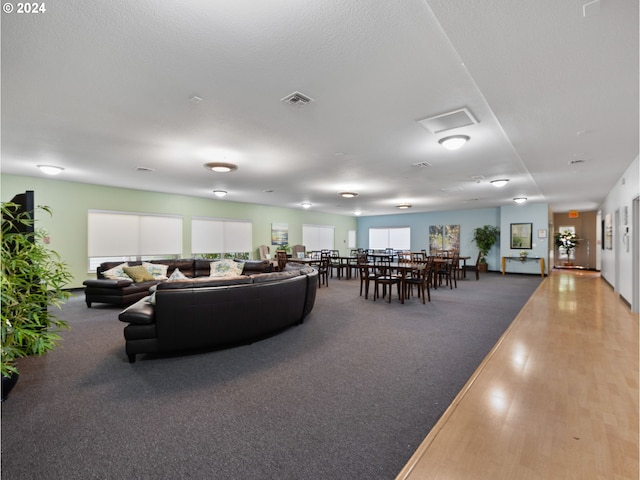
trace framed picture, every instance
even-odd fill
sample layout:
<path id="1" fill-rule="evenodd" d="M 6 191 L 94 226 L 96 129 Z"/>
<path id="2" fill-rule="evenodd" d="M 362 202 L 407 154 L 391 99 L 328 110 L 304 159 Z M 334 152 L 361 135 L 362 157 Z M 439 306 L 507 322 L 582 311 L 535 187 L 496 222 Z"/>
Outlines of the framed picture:
<path id="1" fill-rule="evenodd" d="M 511 223 L 510 226 L 510 249 L 532 249 L 532 223 Z"/>
<path id="2" fill-rule="evenodd" d="M 545 229 L 539 229 L 538 232 L 538 238 L 543 239 L 547 238 L 547 230 Z"/>
<path id="3" fill-rule="evenodd" d="M 288 243 L 288 223 L 272 223 L 271 242 L 272 245 L 282 245 Z"/>

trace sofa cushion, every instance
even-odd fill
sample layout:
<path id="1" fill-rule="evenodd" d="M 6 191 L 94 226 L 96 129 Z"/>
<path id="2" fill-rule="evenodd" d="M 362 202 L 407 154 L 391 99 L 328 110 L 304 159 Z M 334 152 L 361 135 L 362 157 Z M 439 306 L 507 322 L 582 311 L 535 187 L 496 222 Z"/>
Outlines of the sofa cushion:
<path id="1" fill-rule="evenodd" d="M 168 279 L 169 282 L 173 282 L 180 281 L 188 279 L 179 269 L 180 268 L 175 268 L 175 269 L 171 275 Z"/>
<path id="2" fill-rule="evenodd" d="M 150 281 L 155 280 L 154 276 L 143 266 L 141 264 L 140 266 L 126 267 L 123 268 L 123 271 L 137 283 L 139 282 Z"/>
<path id="3" fill-rule="evenodd" d="M 158 264 L 146 262 L 143 262 L 142 265 L 156 280 L 166 280 L 167 278 L 168 265 Z"/>
<path id="4" fill-rule="evenodd" d="M 128 262 L 123 263 L 101 273 L 105 278 L 113 280 L 130 280 L 131 278 L 124 272 L 124 268 L 128 266 Z"/>
<path id="5" fill-rule="evenodd" d="M 229 277 L 238 276 L 242 274 L 242 265 L 232 260 L 219 260 L 221 261 L 211 262 L 210 267 L 210 277 Z"/>
<path id="6" fill-rule="evenodd" d="M 293 271 L 288 271 L 268 273 L 254 274 L 250 276 L 254 284 L 255 283 L 261 283 L 275 281 L 295 277 L 300 276 L 299 270 L 291 270 Z"/>
<path id="7" fill-rule="evenodd" d="M 240 276 L 218 277 L 200 277 L 193 279 L 187 279 L 178 281 L 158 283 L 157 290 L 165 290 L 189 288 L 214 287 L 241 284 L 248 284 L 252 283 L 252 279 L 248 276 L 238 275 Z"/>

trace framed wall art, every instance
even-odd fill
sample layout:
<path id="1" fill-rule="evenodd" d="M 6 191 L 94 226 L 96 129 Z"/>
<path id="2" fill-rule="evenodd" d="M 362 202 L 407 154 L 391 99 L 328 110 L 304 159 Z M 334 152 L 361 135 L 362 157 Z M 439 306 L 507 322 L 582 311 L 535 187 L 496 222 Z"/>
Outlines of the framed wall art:
<path id="1" fill-rule="evenodd" d="M 510 249 L 532 249 L 532 223 L 511 223 L 510 226 Z"/>

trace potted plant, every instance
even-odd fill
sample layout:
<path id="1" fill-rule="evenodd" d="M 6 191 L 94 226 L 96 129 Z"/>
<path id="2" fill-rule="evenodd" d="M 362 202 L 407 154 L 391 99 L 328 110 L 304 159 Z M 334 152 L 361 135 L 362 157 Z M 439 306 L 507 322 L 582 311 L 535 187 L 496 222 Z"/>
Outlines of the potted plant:
<path id="1" fill-rule="evenodd" d="M 69 292 L 62 289 L 73 278 L 66 264 L 62 262 L 58 254 L 46 247 L 44 240 L 47 234 L 41 229 L 32 228 L 35 222 L 30 214 L 19 211 L 17 203 L 2 202 L 1 209 L 2 243 L 0 277 L 1 323 L 1 352 L 2 400 L 8 395 L 5 385 L 10 389 L 17 380 L 18 371 L 15 360 L 30 355 L 41 355 L 55 348 L 60 340 L 59 331 L 68 327 L 66 322 L 59 319 L 48 310 L 50 306 L 60 307 L 69 297 Z M 39 209 L 51 214 L 49 207 L 39 207 Z"/>
<path id="2" fill-rule="evenodd" d="M 491 249 L 497 242 L 500 232 L 499 228 L 491 225 L 485 225 L 485 226 L 477 228 L 473 230 L 473 240 L 476 244 L 480 253 L 480 267 L 481 271 L 487 271 L 487 267 L 486 256 Z"/>
<path id="3" fill-rule="evenodd" d="M 579 244 L 576 234 L 568 230 L 566 230 L 555 235 L 555 245 L 560 248 L 564 249 L 567 255 L 567 262 L 565 262 L 565 265 L 570 266 L 574 264 L 571 260 L 571 253 Z"/>

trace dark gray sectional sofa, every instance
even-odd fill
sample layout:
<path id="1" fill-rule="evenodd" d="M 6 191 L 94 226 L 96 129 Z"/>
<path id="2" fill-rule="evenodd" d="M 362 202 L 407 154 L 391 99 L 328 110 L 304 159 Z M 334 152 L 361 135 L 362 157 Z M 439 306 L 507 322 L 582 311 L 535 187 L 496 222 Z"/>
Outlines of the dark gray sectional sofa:
<path id="1" fill-rule="evenodd" d="M 136 354 L 172 352 L 222 347 L 248 343 L 266 337 L 293 325 L 301 324 L 313 308 L 317 289 L 317 271 L 313 268 L 289 263 L 284 272 L 258 273 L 225 278 L 198 278 L 180 281 L 158 283 L 154 293 L 141 299 L 120 313 L 119 319 L 128 324 L 124 330 L 126 353 L 130 362 L 135 362 Z"/>

